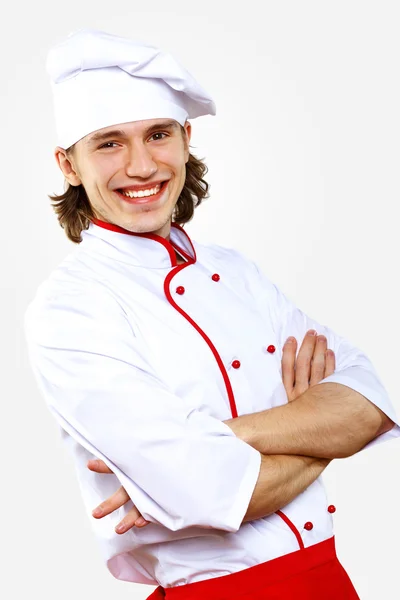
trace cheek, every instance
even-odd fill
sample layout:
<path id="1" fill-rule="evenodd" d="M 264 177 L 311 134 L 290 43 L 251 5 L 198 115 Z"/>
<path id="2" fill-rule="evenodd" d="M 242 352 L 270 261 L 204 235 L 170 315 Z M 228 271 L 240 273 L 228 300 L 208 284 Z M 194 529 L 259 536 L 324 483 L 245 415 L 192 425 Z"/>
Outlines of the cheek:
<path id="1" fill-rule="evenodd" d="M 114 158 L 110 156 L 105 159 L 101 160 L 97 160 L 90 165 L 90 177 L 93 182 L 99 184 L 97 185 L 107 184 L 112 177 L 118 172 L 120 168 L 119 161 Z"/>
<path id="2" fill-rule="evenodd" d="M 173 172 L 177 174 L 181 174 L 181 170 L 185 170 L 185 159 L 186 159 L 184 150 L 183 145 L 177 144 L 172 147 L 158 148 L 156 153 L 155 151 L 153 155 L 153 159 L 160 165 L 164 165 L 170 168 Z"/>

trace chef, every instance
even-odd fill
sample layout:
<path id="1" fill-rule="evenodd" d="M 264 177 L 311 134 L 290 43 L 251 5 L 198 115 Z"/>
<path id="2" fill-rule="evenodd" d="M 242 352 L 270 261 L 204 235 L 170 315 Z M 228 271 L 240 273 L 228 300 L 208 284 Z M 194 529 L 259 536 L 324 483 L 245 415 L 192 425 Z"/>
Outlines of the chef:
<path id="1" fill-rule="evenodd" d="M 336 555 L 333 532 L 334 506 L 329 503 L 319 476 L 331 459 L 347 456 L 400 434 L 398 418 L 380 379 L 366 355 L 348 341 L 302 312 L 260 271 L 256 264 L 235 249 L 193 241 L 184 228 L 208 189 L 202 177 L 206 166 L 189 152 L 192 118 L 216 114 L 213 100 L 173 57 L 159 49 L 95 30 L 81 30 L 51 49 L 47 64 L 53 87 L 58 141 L 55 156 L 69 186 L 54 206 L 60 224 L 76 247 L 40 285 L 25 314 L 25 329 L 31 364 L 38 386 L 74 459 L 83 499 L 108 569 L 117 579 L 159 586 L 152 596 L 172 598 L 299 598 L 332 600 L 359 597 Z M 304 338 L 297 360 L 328 359 L 327 347 L 335 353 L 335 371 L 312 382 L 303 381 L 304 392 L 291 397 L 282 372 L 283 351 Z M 94 519 L 91 510 L 111 495 L 122 485 L 130 500 L 102 518 Z M 149 525 L 118 533 L 115 528 L 134 505 Z M 87 469 L 88 461 L 97 458 L 107 466 L 108 474 Z"/>

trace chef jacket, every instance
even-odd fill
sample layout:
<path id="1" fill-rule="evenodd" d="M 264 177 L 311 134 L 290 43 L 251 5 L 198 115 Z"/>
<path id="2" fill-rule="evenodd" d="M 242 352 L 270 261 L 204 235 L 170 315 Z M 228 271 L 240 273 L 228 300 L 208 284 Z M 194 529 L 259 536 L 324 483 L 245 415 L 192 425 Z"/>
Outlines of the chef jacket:
<path id="1" fill-rule="evenodd" d="M 303 313 L 245 255 L 231 248 L 193 241 L 180 225 L 172 224 L 169 240 L 153 234 L 131 234 L 116 226 L 95 220 L 82 234 L 82 241 L 40 285 L 25 314 L 25 329 L 30 361 L 38 385 L 73 457 L 85 507 L 108 569 L 116 579 L 170 587 L 227 575 L 325 540 L 333 536 L 332 511 L 320 477 L 278 513 L 242 524 L 260 471 L 261 453 L 237 437 L 223 421 L 236 416 L 265 410 L 288 402 L 281 375 L 282 346 L 290 334 L 301 343 L 308 328 L 325 335 L 336 356 L 336 371 L 321 382 L 337 382 L 360 392 L 395 422 L 395 427 L 366 446 L 400 435 L 399 421 L 385 389 L 367 356 L 342 337 Z M 92 509 L 123 485 L 132 500 L 108 516 L 97 520 L 91 516 Z M 151 524 L 119 535 L 113 529 L 132 506 L 132 502 Z M 94 473 L 87 468 L 88 459 L 101 458 L 116 475 Z M 176 251 L 187 261 L 177 266 Z"/>

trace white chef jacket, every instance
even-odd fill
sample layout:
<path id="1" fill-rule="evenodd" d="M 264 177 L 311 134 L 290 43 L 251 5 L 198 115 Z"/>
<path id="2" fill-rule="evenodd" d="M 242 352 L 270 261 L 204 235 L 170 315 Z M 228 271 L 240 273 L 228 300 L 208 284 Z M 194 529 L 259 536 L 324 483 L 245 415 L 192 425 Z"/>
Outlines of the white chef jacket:
<path id="1" fill-rule="evenodd" d="M 400 435 L 399 421 L 381 381 L 367 357 L 345 339 L 301 312 L 249 259 L 234 249 L 194 242 L 180 225 L 172 224 L 170 240 L 151 234 L 131 234 L 97 221 L 82 233 L 83 240 L 39 287 L 25 314 L 25 329 L 30 359 L 37 383 L 73 457 L 85 506 L 109 571 L 116 579 L 170 587 L 230 574 L 332 537 L 332 516 L 320 477 L 279 513 L 242 524 L 259 473 L 261 454 L 236 436 L 223 421 L 237 415 L 261 411 L 288 402 L 281 375 L 282 346 L 289 335 L 295 336 L 299 344 L 310 327 L 325 335 L 336 356 L 336 372 L 323 380 L 341 383 L 363 394 L 397 424 L 392 430 L 371 442 L 368 446 Z M 113 529 L 132 506 L 132 501 L 98 521 L 90 512 L 122 484 L 133 502 L 151 524 L 119 535 Z M 116 475 L 93 473 L 86 466 L 89 458 L 101 458 Z M 177 267 L 175 249 L 188 261 Z"/>

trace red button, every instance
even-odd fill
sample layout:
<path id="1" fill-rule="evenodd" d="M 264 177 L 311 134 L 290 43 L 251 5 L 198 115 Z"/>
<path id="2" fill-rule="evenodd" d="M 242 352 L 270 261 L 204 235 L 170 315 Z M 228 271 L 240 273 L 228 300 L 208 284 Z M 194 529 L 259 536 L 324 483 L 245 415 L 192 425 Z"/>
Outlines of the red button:
<path id="1" fill-rule="evenodd" d="M 331 513 L 335 513 L 336 511 L 336 507 L 334 505 L 330 505 L 328 508 L 328 512 Z"/>
<path id="2" fill-rule="evenodd" d="M 234 360 L 232 363 L 233 368 L 237 369 L 239 368 L 241 364 L 239 360 Z"/>
<path id="3" fill-rule="evenodd" d="M 273 353 L 277 350 L 276 349 L 274 345 L 269 345 L 267 349 L 267 350 L 269 353 Z"/>
<path id="4" fill-rule="evenodd" d="M 306 522 L 304 526 L 305 529 L 309 531 L 313 529 L 313 523 L 311 522 Z"/>
<path id="5" fill-rule="evenodd" d="M 219 274 L 213 274 L 212 277 L 213 281 L 219 281 L 220 279 L 220 278 Z"/>
<path id="6" fill-rule="evenodd" d="M 186 289 L 182 286 L 178 286 L 176 289 L 176 292 L 181 295 L 184 294 L 185 290 Z"/>

